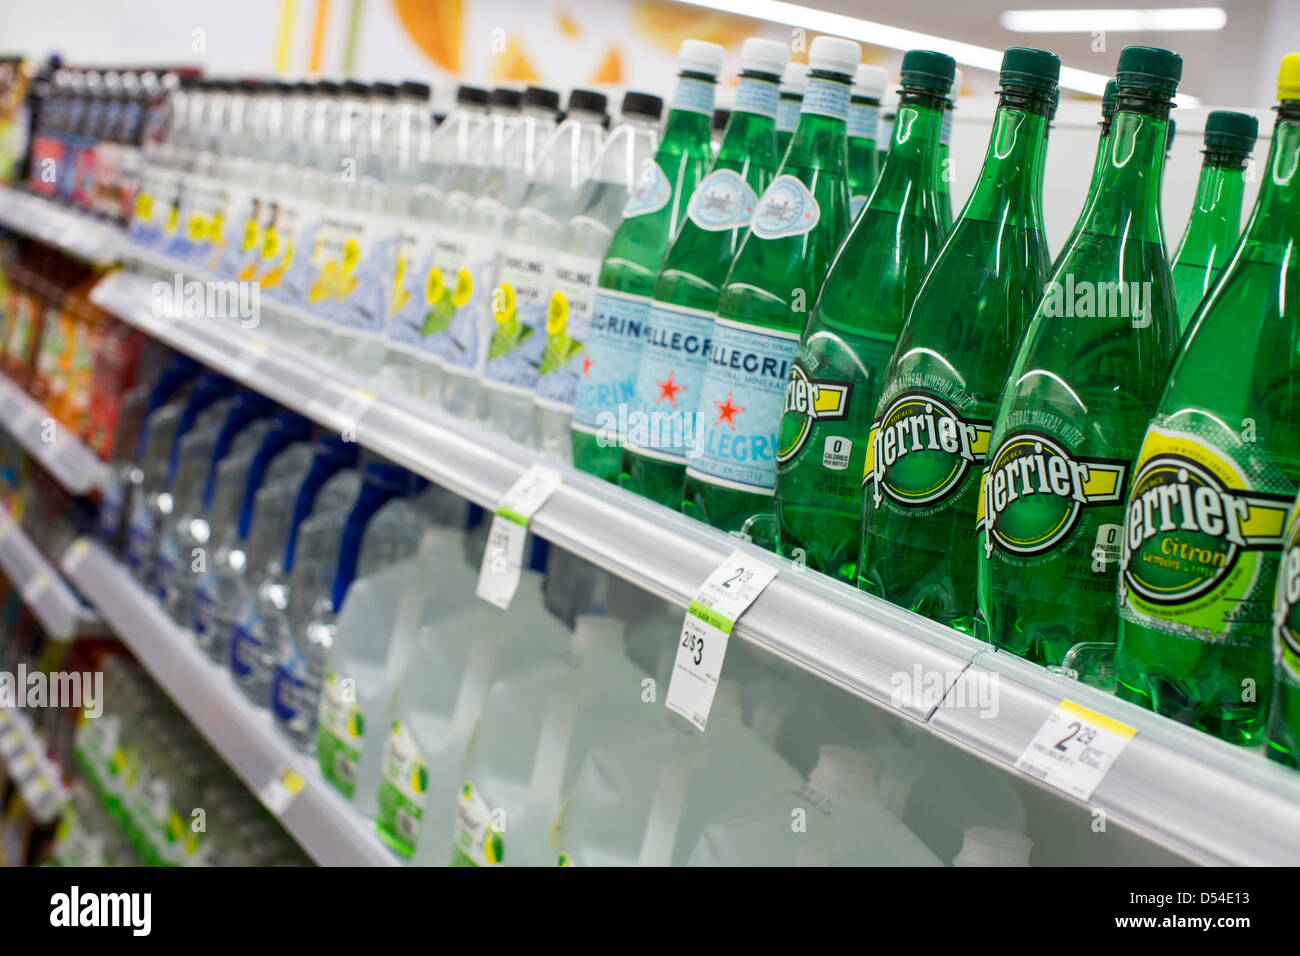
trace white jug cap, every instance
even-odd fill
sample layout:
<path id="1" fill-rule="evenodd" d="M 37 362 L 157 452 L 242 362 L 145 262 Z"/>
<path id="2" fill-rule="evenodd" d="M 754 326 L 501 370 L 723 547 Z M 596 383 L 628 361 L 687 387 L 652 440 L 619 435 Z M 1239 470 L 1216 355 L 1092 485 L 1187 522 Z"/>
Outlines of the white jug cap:
<path id="1" fill-rule="evenodd" d="M 970 827 L 965 829 L 963 846 L 953 862 L 953 866 L 966 867 L 980 866 L 1021 867 L 1029 866 L 1029 854 L 1034 842 L 1025 835 L 1014 831 L 992 827 Z"/>
<path id="2" fill-rule="evenodd" d="M 781 76 L 787 65 L 789 60 L 789 49 L 786 44 L 753 36 L 745 40 L 741 52 L 741 69 Z"/>
<path id="3" fill-rule="evenodd" d="M 716 77 L 721 70 L 725 55 L 725 49 L 720 44 L 690 39 L 682 41 L 679 50 L 677 60 L 680 70 L 707 74 Z"/>
<path id="4" fill-rule="evenodd" d="M 882 97 L 888 84 L 889 75 L 886 70 L 880 67 L 868 64 L 863 64 L 858 67 L 853 86 L 853 94 L 860 96 L 877 99 Z"/>
<path id="5" fill-rule="evenodd" d="M 780 88 L 781 92 L 791 92 L 802 96 L 807 89 L 810 66 L 806 63 L 791 62 L 786 66 L 781 79 Z"/>
<path id="6" fill-rule="evenodd" d="M 851 77 L 855 75 L 861 59 L 861 46 L 856 42 L 841 38 L 822 35 L 815 38 L 809 48 L 809 62 L 811 69 L 827 71 L 841 74 Z"/>

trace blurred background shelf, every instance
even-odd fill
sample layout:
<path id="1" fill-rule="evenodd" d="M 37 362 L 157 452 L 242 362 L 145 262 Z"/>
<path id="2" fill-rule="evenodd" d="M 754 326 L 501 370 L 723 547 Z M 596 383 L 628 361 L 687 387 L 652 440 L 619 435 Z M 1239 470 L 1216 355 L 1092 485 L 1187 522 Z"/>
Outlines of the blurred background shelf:
<path id="1" fill-rule="evenodd" d="M 73 256 L 101 267 L 109 266 L 118 260 L 123 239 L 122 231 L 116 227 L 78 211 L 64 207 L 38 196 L 8 187 L 0 187 L 0 225 L 59 248 Z"/>
<path id="2" fill-rule="evenodd" d="M 119 562 L 97 544 L 81 539 L 68 548 L 62 563 L 66 574 L 100 610 L 107 623 L 247 786 L 255 793 L 318 864 L 353 866 L 400 865 L 400 861 L 377 839 L 372 822 L 361 817 L 320 775 L 315 762 L 296 750 L 277 732 L 268 713 L 253 706 L 231 680 L 229 673 L 209 660 L 189 635 L 173 623 Z"/>
<path id="3" fill-rule="evenodd" d="M 0 422 L 29 455 L 37 461 L 65 490 L 76 496 L 86 495 L 100 488 L 107 474 L 107 468 L 94 453 L 15 383 L 0 374 Z"/>
<path id="4" fill-rule="evenodd" d="M 79 636 L 102 633 L 103 623 L 92 609 L 86 606 L 31 539 L 6 511 L 0 508 L 0 569 L 18 591 L 24 603 L 38 619 L 48 636 L 57 641 L 70 641 Z"/>

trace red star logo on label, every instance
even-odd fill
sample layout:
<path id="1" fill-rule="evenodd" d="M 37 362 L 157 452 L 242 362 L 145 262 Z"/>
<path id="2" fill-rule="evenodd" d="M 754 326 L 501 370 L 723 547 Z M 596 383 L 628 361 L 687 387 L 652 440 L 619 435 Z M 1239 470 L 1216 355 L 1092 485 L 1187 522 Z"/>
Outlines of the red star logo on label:
<path id="1" fill-rule="evenodd" d="M 583 357 L 582 369 L 584 377 L 589 377 L 589 373 L 592 363 L 591 357 L 588 355 Z"/>
<path id="2" fill-rule="evenodd" d="M 739 407 L 734 405 L 733 400 L 733 394 L 730 390 L 725 402 L 714 402 L 718 409 L 719 413 L 719 417 L 715 423 L 716 425 L 726 421 L 734 431 L 736 427 L 735 422 L 735 416 L 739 413 L 745 411 L 745 407 Z"/>
<path id="3" fill-rule="evenodd" d="M 655 381 L 660 390 L 660 394 L 655 404 L 660 403 L 665 400 L 670 401 L 675 409 L 677 408 L 676 395 L 686 387 L 674 382 L 674 373 L 670 371 L 669 375 L 665 381 Z"/>

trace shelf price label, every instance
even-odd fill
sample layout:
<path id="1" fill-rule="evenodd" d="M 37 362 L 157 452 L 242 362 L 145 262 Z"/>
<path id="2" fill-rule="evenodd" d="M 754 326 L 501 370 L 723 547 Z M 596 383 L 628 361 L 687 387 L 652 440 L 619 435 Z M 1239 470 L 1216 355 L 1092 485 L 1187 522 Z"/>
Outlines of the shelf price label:
<path id="1" fill-rule="evenodd" d="M 705 730 L 721 671 L 728 641 L 736 621 L 777 575 L 776 568 L 738 550 L 732 552 L 707 578 L 689 605 L 679 638 L 676 657 L 665 703 L 667 708 L 683 717 L 701 731 Z"/>
<path id="2" fill-rule="evenodd" d="M 284 767 L 275 773 L 258 794 L 260 801 L 277 817 L 281 817 L 294 799 L 304 787 L 305 781 L 299 772 L 291 767 Z"/>
<path id="3" fill-rule="evenodd" d="M 1038 730 L 1016 762 L 1017 769 L 1083 801 L 1089 800 L 1113 764 L 1136 733 L 1136 729 L 1091 710 L 1069 700 L 1062 700 Z"/>
<path id="4" fill-rule="evenodd" d="M 504 610 L 508 608 L 520 581 L 527 528 L 532 517 L 562 483 L 563 477 L 558 471 L 541 465 L 532 465 L 507 491 L 497 508 L 490 528 L 477 587 L 477 596 Z"/>

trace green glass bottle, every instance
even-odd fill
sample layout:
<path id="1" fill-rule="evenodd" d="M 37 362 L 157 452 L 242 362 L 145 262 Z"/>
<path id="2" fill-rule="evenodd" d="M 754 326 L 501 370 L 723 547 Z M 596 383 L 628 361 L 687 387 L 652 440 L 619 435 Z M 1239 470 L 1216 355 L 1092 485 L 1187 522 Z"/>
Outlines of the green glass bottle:
<path id="1" fill-rule="evenodd" d="M 1180 323 L 1180 333 L 1186 330 L 1197 307 L 1225 266 L 1240 237 L 1246 164 L 1257 137 L 1259 120 L 1247 114 L 1227 111 L 1213 111 L 1206 119 L 1204 159 L 1189 221 L 1171 264 Z"/>
<path id="2" fill-rule="evenodd" d="M 1062 248 L 1062 252 L 1072 246 L 1095 196 L 1102 172 L 1110 162 L 1108 150 L 1110 133 L 1115 107 L 1116 81 L 1112 79 L 1107 82 L 1102 100 L 1098 144 L 1089 186 L 1080 215 Z M 1053 264 L 1053 269 L 1059 262 L 1059 258 Z"/>
<path id="3" fill-rule="evenodd" d="M 753 37 L 745 42 L 741 56 L 742 67 L 734 105 L 715 163 L 694 192 L 684 221 L 665 257 L 648 317 L 637 374 L 633 412 L 630 416 L 625 463 L 626 486 L 671 508 L 679 508 L 689 451 L 696 432 L 695 419 L 721 287 L 762 194 L 773 177 L 776 163 L 774 128 L 779 79 L 788 59 L 787 45 Z"/>
<path id="4" fill-rule="evenodd" d="M 776 146 L 778 162 L 783 159 L 796 129 L 800 117 L 803 99 L 808 86 L 809 66 L 805 63 L 789 63 L 785 69 L 780 85 L 778 107 L 775 123 Z"/>
<path id="5" fill-rule="evenodd" d="M 901 93 L 890 151 L 877 185 L 835 257 L 804 330 L 788 387 L 779 435 L 776 513 L 781 553 L 850 582 L 855 581 L 860 535 L 863 464 L 867 455 L 866 438 L 886 368 L 914 296 L 945 235 L 936 183 L 945 97 L 953 76 L 954 60 L 945 54 L 913 49 L 904 55 L 901 73 Z"/>
<path id="6" fill-rule="evenodd" d="M 1063 251 L 1038 302 L 999 401 L 977 503 L 978 551 L 977 636 L 1038 663 L 1072 669 L 1091 684 L 1112 682 L 1117 624 L 1113 591 L 1122 531 L 1123 497 L 1142 435 L 1159 398 L 1177 343 L 1177 317 L 1163 237 L 1160 206 L 1168 111 L 1181 74 L 1181 57 L 1167 50 L 1132 45 L 1121 52 L 1117 74 L 1117 104 L 1100 181 L 1072 243 Z"/>
<path id="7" fill-rule="evenodd" d="M 848 171 L 850 203 L 849 214 L 850 223 L 854 222 L 879 178 L 881 164 L 876 139 L 879 127 L 880 102 L 888 80 L 888 73 L 880 67 L 864 64 L 859 67 L 852 89 L 847 129 Z"/>
<path id="8" fill-rule="evenodd" d="M 690 197 L 712 158 L 710 139 L 716 81 L 725 52 L 718 44 L 686 39 L 677 56 L 681 74 L 654 160 L 646 165 L 627 201 L 623 219 L 608 247 L 598 279 L 583 375 L 577 386 L 571 430 L 574 466 L 614 482 L 620 478 L 627 418 L 631 406 L 641 343 L 655 283 L 669 242 L 683 220 Z"/>
<path id="9" fill-rule="evenodd" d="M 1288 515 L 1300 481 L 1300 152 L 1300 93 L 1290 88 L 1284 62 L 1281 104 L 1255 207 L 1244 234 L 1222 276 L 1197 311 L 1138 456 L 1126 507 L 1119 595 L 1121 622 L 1117 670 L 1120 696 L 1238 744 L 1258 743 L 1263 734 L 1272 678 L 1271 627 L 1275 583 Z"/>
<path id="10" fill-rule="evenodd" d="M 1267 754 L 1271 759 L 1293 767 L 1300 767 L 1300 497 L 1292 510 L 1284 540 L 1275 595 L 1273 638 L 1274 680 L 1266 734 Z"/>
<path id="11" fill-rule="evenodd" d="M 954 119 L 955 99 L 959 96 L 963 83 L 962 71 L 956 67 L 951 91 L 945 102 L 941 134 L 939 162 L 936 183 L 936 189 L 940 198 L 940 221 L 944 228 L 944 235 L 951 231 L 953 220 L 951 193 L 952 163 L 950 153 L 950 146 Z"/>
<path id="12" fill-rule="evenodd" d="M 860 59 L 860 46 L 854 42 L 821 35 L 811 43 L 809 81 L 795 135 L 773 181 L 765 191 L 722 288 L 698 409 L 696 446 L 690 452 L 682 510 L 725 531 L 745 532 L 767 547 L 775 547 L 772 513 L 777 464 L 777 438 L 786 386 L 808 310 L 848 224 L 846 125 L 851 83 Z"/>
<path id="13" fill-rule="evenodd" d="M 897 88 L 887 86 L 881 101 L 879 126 L 876 140 L 878 152 L 878 167 L 883 168 L 893 136 L 893 128 L 899 100 L 899 94 Z"/>
<path id="14" fill-rule="evenodd" d="M 1042 218 L 1042 187 L 1046 148 L 1046 123 L 1061 64 L 1056 54 L 1014 46 L 1003 53 L 999 98 L 984 163 L 969 200 L 919 290 L 890 362 L 868 437 L 862 491 L 862 533 L 858 583 L 861 588 L 966 633 L 973 633 L 976 588 L 974 531 L 980 472 L 988 449 L 992 419 L 1007 371 L 1048 275 L 1050 264 Z"/>

